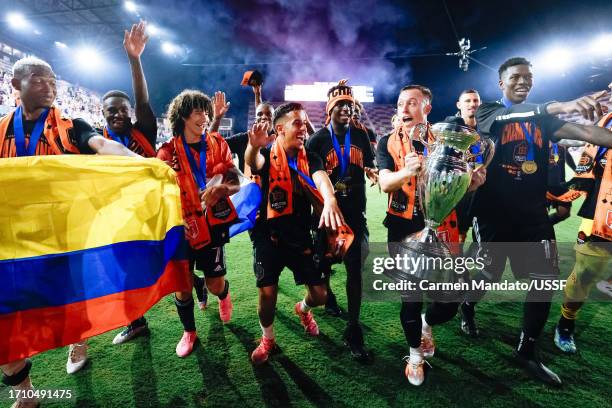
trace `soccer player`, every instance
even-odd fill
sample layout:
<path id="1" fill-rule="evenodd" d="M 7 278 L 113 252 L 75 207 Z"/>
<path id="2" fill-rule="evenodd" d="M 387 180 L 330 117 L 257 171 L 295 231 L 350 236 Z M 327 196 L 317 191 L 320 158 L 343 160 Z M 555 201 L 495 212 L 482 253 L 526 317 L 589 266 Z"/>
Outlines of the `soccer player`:
<path id="1" fill-rule="evenodd" d="M 479 94 L 477 90 L 473 89 L 467 89 L 462 91 L 456 103 L 456 105 L 459 110 L 456 116 L 460 117 L 464 120 L 465 125 L 473 129 L 476 129 L 476 119 L 475 115 L 478 108 L 481 104 L 481 99 Z"/>
<path id="2" fill-rule="evenodd" d="M 145 34 L 146 24 L 142 21 L 138 24 L 132 25 L 131 30 L 124 33 L 124 45 L 131 68 L 133 86 L 136 104 L 136 123 L 132 124 L 130 116 L 131 105 L 129 96 L 123 91 L 115 90 L 107 92 L 103 97 L 103 113 L 106 123 L 101 132 L 105 137 L 123 145 L 130 150 L 144 157 L 155 157 L 155 146 L 157 134 L 157 122 L 149 101 L 148 91 L 140 57 L 149 38 Z M 88 359 L 87 350 L 87 339 L 70 346 L 66 366 L 67 373 L 72 374 L 84 367 Z M 142 317 L 131 323 L 113 338 L 113 344 L 121 344 L 148 331 L 146 319 Z"/>
<path id="3" fill-rule="evenodd" d="M 576 188 L 586 192 L 586 198 L 578 214 L 583 220 L 575 247 L 576 255 L 576 262 L 572 272 L 567 281 L 564 301 L 561 308 L 561 315 L 555 331 L 554 342 L 559 349 L 566 353 L 576 353 L 576 346 L 574 338 L 575 324 L 578 312 L 588 297 L 593 285 L 601 279 L 608 279 L 611 275 L 609 266 L 612 255 L 612 201 L 610 195 L 612 188 L 612 150 L 594 145 L 587 145 L 576 170 Z M 597 123 L 602 128 L 612 129 L 612 113 L 609 113 Z"/>
<path id="4" fill-rule="evenodd" d="M 319 329 L 310 308 L 325 304 L 326 290 L 323 277 L 315 265 L 313 240 L 310 231 L 312 206 L 321 208 L 320 227 L 341 231 L 344 221 L 335 197 L 332 185 L 321 160 L 317 155 L 304 149 L 304 143 L 307 136 L 307 118 L 303 106 L 297 103 L 287 103 L 277 107 L 272 123 L 277 137 L 267 134 L 267 123 L 255 123 L 249 135 L 249 142 L 245 155 L 245 162 L 261 180 L 263 198 L 258 219 L 252 233 L 254 253 L 254 269 L 259 295 L 258 315 L 263 335 L 260 343 L 250 357 L 255 365 L 267 361 L 276 344 L 273 326 L 277 297 L 279 276 L 284 267 L 288 267 L 293 273 L 296 284 L 306 285 L 307 293 L 303 300 L 297 302 L 294 309 L 307 333 L 313 336 L 319 335 Z M 273 142 L 270 148 L 264 147 Z"/>
<path id="5" fill-rule="evenodd" d="M 523 57 L 509 58 L 499 68 L 499 85 L 503 96 L 499 101 L 482 104 L 477 112 L 476 117 L 480 134 L 491 138 L 497 145 L 485 184 L 478 191 L 474 200 L 474 211 L 479 220 L 480 237 L 483 242 L 528 242 L 533 244 L 515 251 L 507 247 L 490 248 L 491 262 L 477 279 L 499 282 L 508 257 L 515 277 L 543 281 L 558 278 L 558 271 L 554 230 L 546 210 L 547 172 L 549 160 L 549 142 L 564 139 L 579 140 L 602 146 L 612 146 L 612 133 L 602 128 L 569 123 L 556 118 L 556 114 L 577 112 L 590 119 L 602 115 L 602 107 L 595 99 L 606 92 L 566 102 L 552 102 L 541 104 L 525 103 L 533 85 L 533 75 L 530 62 Z M 539 290 L 539 285 L 534 285 L 527 295 L 524 305 L 523 326 L 515 354 L 515 361 L 535 378 L 549 385 L 561 385 L 561 380 L 557 375 L 542 364 L 536 354 L 536 343 L 546 322 L 549 313 L 552 290 Z M 484 291 L 474 291 L 462 305 L 463 317 L 471 327 L 476 327 L 474 318 L 476 302 L 484 296 Z"/>
<path id="6" fill-rule="evenodd" d="M 138 156 L 120 144 L 102 137 L 84 120 L 63 118 L 58 108 L 53 104 L 57 94 L 56 85 L 56 78 L 51 66 L 39 58 L 29 57 L 17 61 L 13 67 L 13 77 L 11 81 L 13 88 L 20 92 L 21 104 L 0 120 L 0 158 L 68 154 L 92 154 Z M 1 366 L 3 384 L 18 390 L 27 390 L 32 388 L 29 372 L 31 368 L 30 359 L 22 359 Z M 15 402 L 14 407 L 23 407 L 38 406 L 36 401 L 20 399 Z"/>
<path id="7" fill-rule="evenodd" d="M 368 135 L 363 129 L 352 124 L 354 100 L 351 88 L 341 80 L 340 84 L 329 89 L 326 109 L 328 125 L 310 136 L 306 145 L 307 151 L 315 153 L 323 159 L 324 166 L 335 189 L 335 196 L 346 222 L 353 231 L 355 238 L 343 261 L 346 269 L 346 289 L 348 304 L 348 323 L 343 335 L 344 341 L 354 358 L 361 361 L 368 360 L 369 354 L 364 347 L 363 333 L 359 321 L 362 291 L 362 269 L 368 246 L 368 232 L 365 213 L 366 209 L 365 176 L 367 175 L 375 180 L 373 152 Z M 326 303 L 326 309 L 331 305 L 337 308 L 337 304 L 329 286 L 329 273 L 332 265 L 323 259 L 320 266 L 326 268 L 328 295 L 334 299 Z"/>
<path id="8" fill-rule="evenodd" d="M 229 227 L 238 217 L 229 197 L 240 189 L 236 172 L 228 145 L 219 134 L 207 132 L 212 114 L 212 102 L 208 96 L 196 90 L 184 90 L 172 100 L 169 106 L 167 116 L 172 126 L 173 138 L 160 147 L 157 157 L 165 162 L 177 172 L 177 179 L 181 193 L 181 203 L 185 222 L 191 271 L 196 267 L 204 273 L 206 286 L 210 292 L 219 297 L 219 314 L 224 323 L 230 322 L 233 306 L 229 291 L 229 282 L 224 277 L 226 273 L 224 246 L 229 240 Z M 186 357 L 191 353 L 197 336 L 195 324 L 193 296 L 191 292 L 177 292 L 174 297 L 179 317 L 184 329 L 183 335 L 176 347 L 176 354 L 180 357 Z M 221 179 L 216 185 L 214 179 Z"/>
<path id="9" fill-rule="evenodd" d="M 391 134 L 385 136 L 379 141 L 377 151 L 377 162 L 379 169 L 379 183 L 383 191 L 389 194 L 388 212 L 383 224 L 388 228 L 388 238 L 389 252 L 393 257 L 398 251 L 395 245 L 411 234 L 422 230 L 425 226 L 416 191 L 417 180 L 425 150 L 423 144 L 417 139 L 409 140 L 409 131 L 414 126 L 427 123 L 427 115 L 431 112 L 432 92 L 422 85 L 408 85 L 401 89 L 397 102 L 397 126 Z M 402 305 L 400 316 L 402 326 L 410 350 L 404 374 L 412 385 L 421 385 L 424 380 L 424 358 L 433 356 L 435 348 L 431 326 L 450 320 L 456 314 L 458 302 L 435 302 L 430 303 L 425 314 L 421 315 L 423 304 L 423 291 L 418 290 L 402 294 Z M 485 175 L 484 169 L 474 172 L 469 190 L 473 191 L 483 183 Z M 458 230 L 447 235 L 456 237 L 450 242 L 458 242 Z"/>

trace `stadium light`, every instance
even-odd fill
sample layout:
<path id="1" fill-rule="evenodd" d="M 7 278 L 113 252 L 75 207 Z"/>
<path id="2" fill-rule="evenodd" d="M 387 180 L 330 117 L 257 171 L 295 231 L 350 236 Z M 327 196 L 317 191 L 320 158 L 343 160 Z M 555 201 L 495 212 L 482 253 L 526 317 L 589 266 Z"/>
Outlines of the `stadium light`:
<path id="1" fill-rule="evenodd" d="M 91 70 L 101 67 L 102 60 L 97 50 L 93 48 L 84 46 L 80 48 L 76 51 L 76 59 L 80 67 Z"/>
<path id="2" fill-rule="evenodd" d="M 147 34 L 154 36 L 160 34 L 160 29 L 155 25 L 151 24 L 147 24 L 146 29 Z"/>
<path id="3" fill-rule="evenodd" d="M 68 47 L 65 43 L 57 41 L 54 42 L 54 43 L 57 48 L 59 48 L 64 49 Z"/>
<path id="4" fill-rule="evenodd" d="M 609 47 L 612 43 L 612 34 L 603 34 L 596 38 L 592 41 L 589 47 L 589 52 L 596 56 L 604 56 L 612 54 L 612 49 Z"/>
<path id="5" fill-rule="evenodd" d="M 161 45 L 162 51 L 166 54 L 170 55 L 174 55 L 178 53 L 180 50 L 179 46 L 176 45 L 168 41 L 164 41 Z"/>
<path id="6" fill-rule="evenodd" d="M 572 54 L 568 49 L 560 47 L 554 47 L 543 53 L 537 64 L 539 68 L 543 69 L 547 71 L 562 73 L 566 72 L 569 67 L 571 62 L 571 58 Z"/>
<path id="7" fill-rule="evenodd" d="M 131 1 L 125 1 L 124 5 L 127 10 L 131 12 L 135 12 L 137 11 L 137 7 L 135 3 Z"/>
<path id="8" fill-rule="evenodd" d="M 16 12 L 9 12 L 6 17 L 8 23 L 12 28 L 17 29 L 23 29 L 28 28 L 30 24 L 29 23 L 23 14 Z"/>

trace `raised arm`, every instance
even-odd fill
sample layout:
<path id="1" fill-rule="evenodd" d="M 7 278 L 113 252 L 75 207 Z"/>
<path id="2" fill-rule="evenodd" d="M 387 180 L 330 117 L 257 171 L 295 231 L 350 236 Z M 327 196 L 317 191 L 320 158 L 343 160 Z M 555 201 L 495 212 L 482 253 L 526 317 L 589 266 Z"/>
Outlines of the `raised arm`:
<path id="1" fill-rule="evenodd" d="M 217 132 L 219 128 L 221 121 L 229 109 L 230 105 L 230 101 L 226 103 L 226 97 L 224 92 L 216 91 L 212 101 L 213 103 L 213 120 L 208 130 L 212 132 Z"/>
<path id="2" fill-rule="evenodd" d="M 265 160 L 263 156 L 260 152 L 261 148 L 266 146 L 270 143 L 274 141 L 274 135 L 268 135 L 268 123 L 262 122 L 264 123 L 255 123 L 252 128 L 248 133 L 249 141 L 245 151 L 245 164 L 249 166 L 252 171 L 256 172 L 261 170 L 265 164 Z"/>
<path id="3" fill-rule="evenodd" d="M 127 54 L 131 69 L 132 77 L 132 82 L 135 99 L 136 120 L 147 127 L 156 127 L 156 119 L 149 102 L 149 98 L 148 89 L 141 61 L 141 56 L 148 40 L 146 33 L 146 23 L 143 21 L 132 26 L 130 31 L 125 30 L 123 43 Z"/>

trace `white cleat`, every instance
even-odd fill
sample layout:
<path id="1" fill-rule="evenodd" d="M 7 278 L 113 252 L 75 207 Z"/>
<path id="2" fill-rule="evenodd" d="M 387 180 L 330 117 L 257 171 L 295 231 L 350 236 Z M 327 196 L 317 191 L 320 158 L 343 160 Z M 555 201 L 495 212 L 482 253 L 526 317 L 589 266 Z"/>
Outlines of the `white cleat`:
<path id="1" fill-rule="evenodd" d="M 86 340 L 77 343 L 71 344 L 69 347 L 68 359 L 66 365 L 66 370 L 68 374 L 73 374 L 80 370 L 84 367 L 88 360 L 87 350 L 88 346 Z"/>

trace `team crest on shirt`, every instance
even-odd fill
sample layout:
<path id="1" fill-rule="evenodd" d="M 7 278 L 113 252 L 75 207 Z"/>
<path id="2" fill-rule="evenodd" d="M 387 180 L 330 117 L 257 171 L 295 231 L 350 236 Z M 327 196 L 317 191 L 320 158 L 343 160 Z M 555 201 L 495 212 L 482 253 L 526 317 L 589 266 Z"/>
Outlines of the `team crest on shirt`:
<path id="1" fill-rule="evenodd" d="M 528 151 L 528 144 L 525 142 L 520 142 L 514 149 L 513 156 L 514 162 L 518 164 L 522 164 L 526 159 Z"/>
<path id="2" fill-rule="evenodd" d="M 287 208 L 288 204 L 288 195 L 286 191 L 280 187 L 276 186 L 270 191 L 269 196 L 270 207 L 274 210 L 281 213 Z"/>

